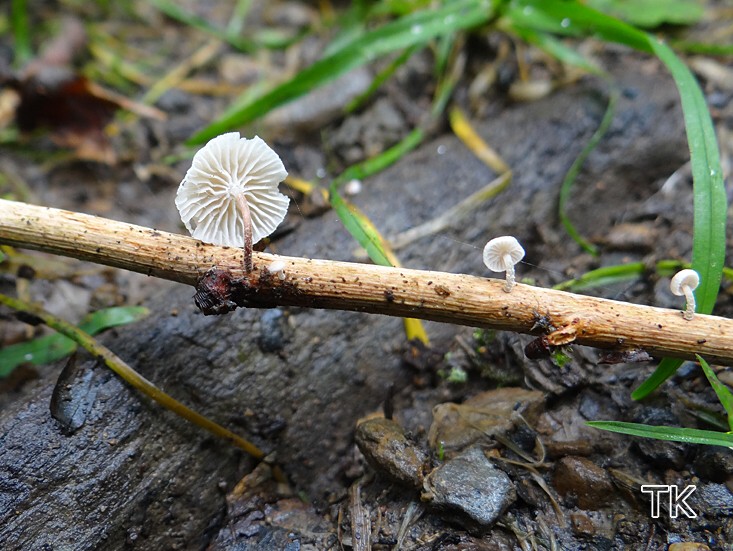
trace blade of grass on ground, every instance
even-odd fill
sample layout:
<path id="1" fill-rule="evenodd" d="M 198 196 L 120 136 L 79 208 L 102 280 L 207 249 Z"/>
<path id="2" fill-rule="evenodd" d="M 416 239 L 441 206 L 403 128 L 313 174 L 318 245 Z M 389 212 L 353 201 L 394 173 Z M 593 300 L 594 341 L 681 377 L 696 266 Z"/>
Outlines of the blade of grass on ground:
<path id="1" fill-rule="evenodd" d="M 566 45 L 551 35 L 523 27 L 514 27 L 505 19 L 500 21 L 500 27 L 515 34 L 524 41 L 537 47 L 564 63 L 577 67 L 594 74 L 607 76 L 605 72 L 575 49 Z"/>
<path id="2" fill-rule="evenodd" d="M 709 314 L 713 310 L 720 286 L 726 246 L 725 238 L 727 202 L 715 133 L 705 99 L 696 81 L 688 69 L 667 46 L 653 39 L 649 39 L 653 49 L 672 73 L 680 93 L 690 149 L 694 187 L 694 222 L 692 267 L 700 276 L 700 285 L 695 292 L 698 312 Z M 654 373 L 631 394 L 634 399 L 643 399 L 656 389 L 678 369 L 682 361 L 664 358 L 660 363 Z"/>
<path id="3" fill-rule="evenodd" d="M 152 0 L 152 5 L 170 18 L 197 29 L 211 36 L 223 40 L 238 50 L 245 52 L 252 52 L 256 50 L 257 46 L 256 42 L 242 36 L 237 33 L 231 33 L 217 27 L 205 19 L 194 14 L 182 8 L 178 3 L 168 0 Z"/>
<path id="4" fill-rule="evenodd" d="M 499 174 L 503 174 L 510 171 L 510 168 L 497 152 L 485 142 L 470 124 L 464 113 L 457 107 L 452 107 L 449 111 L 449 120 L 451 128 L 456 135 L 466 146 L 471 152 L 485 164 Z"/>
<path id="5" fill-rule="evenodd" d="M 405 63 L 414 53 L 420 49 L 420 45 L 415 45 L 406 49 L 398 56 L 386 67 L 377 74 L 374 78 L 368 89 L 350 102 L 344 110 L 348 113 L 352 113 L 362 105 L 371 97 L 381 85 L 393 75 L 395 71 Z"/>
<path id="6" fill-rule="evenodd" d="M 626 282 L 640 278 L 649 270 L 648 266 L 643 261 L 625 264 L 608 266 L 589 271 L 574 279 L 568 280 L 554 285 L 552 289 L 575 292 L 595 288 L 613 285 Z M 691 268 L 691 264 L 675 260 L 666 259 L 658 261 L 654 267 L 654 273 L 659 276 L 670 277 L 680 270 Z M 723 276 L 728 282 L 733 282 L 733 269 L 725 267 L 723 271 Z"/>
<path id="7" fill-rule="evenodd" d="M 566 64 L 572 65 L 603 77 L 609 82 L 610 92 L 606 110 L 597 129 L 583 148 L 569 169 L 562 183 L 559 196 L 558 209 L 558 215 L 561 222 L 570 236 L 582 249 L 593 255 L 598 255 L 598 248 L 583 237 L 572 222 L 568 213 L 568 202 L 571 196 L 571 189 L 587 157 L 598 145 L 610 126 L 614 115 L 619 93 L 608 75 L 576 50 L 567 46 L 547 33 L 543 33 L 524 27 L 517 27 L 507 23 L 505 18 L 503 26 L 527 42 L 535 45 L 562 62 Z"/>
<path id="8" fill-rule="evenodd" d="M 652 28 L 665 24 L 688 25 L 697 22 L 703 15 L 703 5 L 697 0 L 586 0 L 588 6 L 624 21 L 637 27 Z"/>
<path id="9" fill-rule="evenodd" d="M 38 365 L 46 364 L 64 357 L 72 353 L 78 347 L 74 341 L 60 334 L 52 334 L 31 341 L 8 346 L 0 349 L 0 378 L 6 377 L 20 364 L 27 363 Z M 132 323 L 146 317 L 149 313 L 148 308 L 133 306 L 107 308 L 91 314 L 79 325 L 79 329 L 91 335 L 95 335 L 109 328 Z"/>
<path id="10" fill-rule="evenodd" d="M 241 126 L 264 115 L 273 109 L 335 79 L 346 72 L 387 54 L 427 42 L 433 38 L 480 25 L 490 20 L 493 15 L 494 2 L 483 0 L 457 0 L 437 9 L 425 10 L 413 13 L 368 32 L 347 43 L 340 49 L 303 70 L 290 80 L 261 95 L 252 98 L 246 103 L 238 103 L 237 108 L 228 111 L 213 123 L 196 134 L 188 140 L 187 145 L 197 145 L 234 128 Z"/>
<path id="11" fill-rule="evenodd" d="M 723 406 L 727 414 L 729 427 L 733 432 L 733 395 L 726 385 L 720 382 L 716 375 L 707 362 L 699 355 L 697 355 L 698 360 L 708 380 L 715 392 L 720 402 Z"/>
<path id="12" fill-rule="evenodd" d="M 12 0 L 10 13 L 14 44 L 13 50 L 14 54 L 14 58 L 13 63 L 18 70 L 33 58 L 33 53 L 31 43 L 27 6 L 26 0 Z"/>
<path id="13" fill-rule="evenodd" d="M 561 185 L 558 204 L 558 216 L 566 231 L 581 248 L 594 256 L 598 256 L 598 248 L 583 237 L 572 222 L 568 212 L 568 203 L 571 197 L 572 187 L 580 172 L 585 161 L 590 154 L 598 145 L 608 130 L 614 117 L 616 105 L 619 97 L 619 91 L 612 86 L 610 90 L 608 102 L 605 112 L 597 129 L 586 143 L 566 174 Z"/>
<path id="14" fill-rule="evenodd" d="M 692 42 L 682 41 L 671 41 L 672 44 L 675 50 L 687 53 L 714 56 L 728 56 L 733 55 L 733 44 L 729 44 L 725 45 L 721 44 L 712 44 Z"/>
<path id="15" fill-rule="evenodd" d="M 382 154 L 359 165 L 355 165 L 346 171 L 330 185 L 330 201 L 332 207 L 341 220 L 347 230 L 367 252 L 372 261 L 379 265 L 390 266 L 400 266 L 398 259 L 379 232 L 366 215 L 353 205 L 340 196 L 338 190 L 341 184 L 352 179 L 363 179 L 377 172 L 382 170 L 413 149 L 421 142 L 423 135 L 422 131 L 415 130 L 401 142 Z M 429 340 L 421 321 L 405 317 L 404 322 L 407 339 L 412 340 L 417 339 L 429 346 Z"/>
<path id="16" fill-rule="evenodd" d="M 675 427 L 651 426 L 635 423 L 615 421 L 592 421 L 585 423 L 589 426 L 612 432 L 661 440 L 674 441 L 692 444 L 701 444 L 721 446 L 733 448 L 733 434 L 706 430 Z"/>

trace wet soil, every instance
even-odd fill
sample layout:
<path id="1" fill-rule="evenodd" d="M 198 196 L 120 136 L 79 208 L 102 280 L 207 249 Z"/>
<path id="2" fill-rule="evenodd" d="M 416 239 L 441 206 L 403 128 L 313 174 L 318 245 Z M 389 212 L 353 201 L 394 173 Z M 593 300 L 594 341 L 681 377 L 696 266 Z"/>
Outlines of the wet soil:
<path id="1" fill-rule="evenodd" d="M 224 316 L 205 316 L 193 305 L 193 289 L 116 271 L 100 270 L 89 275 L 58 281 L 32 283 L 32 294 L 71 319 L 93 306 L 142 302 L 153 312 L 145 321 L 105 333 L 101 341 L 172 395 L 258 444 L 286 474 L 287 483 L 276 483 L 268 468 L 147 401 L 89 358 L 76 358 L 82 424 L 70 431 L 51 416 L 48 404 L 65 361 L 31 370 L 26 381 L 5 387 L 0 400 L 0 543 L 2 549 L 370 549 L 493 549 L 664 549 L 672 543 L 699 542 L 720 550 L 733 544 L 733 457 L 728 450 L 624 437 L 587 428 L 586 420 L 608 419 L 711 428 L 695 417 L 700 409 L 720 410 L 701 372 L 689 363 L 651 399 L 635 404 L 629 394 L 653 369 L 654 363 L 599 365 L 596 351 L 574 348 L 571 363 L 559 368 L 548 359 L 528 360 L 522 350 L 532 338 L 510 334 L 485 335 L 447 324 L 425 323 L 434 351 L 409 351 L 399 319 L 355 313 L 298 309 L 239 310 Z M 597 240 L 603 251 L 598 259 L 582 253 L 563 231 L 556 214 L 560 181 L 601 120 L 608 91 L 601 80 L 587 77 L 531 104 L 512 103 L 495 90 L 479 115 L 468 110 L 477 131 L 510 164 L 514 176 L 510 188 L 442 232 L 411 244 L 398 252 L 404 266 L 486 276 L 480 249 L 493 235 L 514 234 L 528 252 L 519 274 L 545 287 L 603 265 L 691 256 L 692 188 L 688 177 L 671 186 L 664 184 L 689 158 L 677 92 L 658 61 L 613 48 L 602 55 L 623 93 L 611 130 L 586 162 L 571 202 L 571 216 L 581 233 Z M 73 161 L 42 169 L 16 146 L 3 155 L 3 171 L 22 177 L 39 204 L 90 212 L 171 231 L 182 231 L 172 200 L 186 162 L 151 173 L 145 170 L 201 125 L 221 101 L 173 91 L 158 103 L 171 115 L 166 123 L 138 121 L 138 156 L 112 167 Z M 353 200 L 386 236 L 428 221 L 497 176 L 444 127 L 392 167 L 366 181 Z M 310 178 L 390 144 L 408 131 L 378 117 L 398 112 L 404 125 L 414 122 L 431 64 L 419 57 L 358 118 L 332 121 L 320 130 L 326 147 L 312 134 L 281 134 L 276 143 L 291 174 Z M 294 207 L 271 251 L 294 256 L 354 260 L 355 244 L 332 211 L 308 218 Z M 641 484 L 697 485 L 690 502 L 698 518 L 653 518 Z M 654 274 L 634 283 L 591 291 L 602 296 L 659 306 L 680 307 Z M 493 422 L 490 405 L 517 394 L 499 394 L 481 402 L 483 394 L 511 386 L 540 392 L 520 418 Z M 433 426 L 436 405 L 456 411 L 468 400 L 479 420 Z M 394 419 L 371 426 L 362 418 L 382 412 L 386 400 Z M 444 375 L 454 365 L 467 371 L 467 383 L 448 382 Z M 724 292 L 715 313 L 731 316 L 733 301 Z M 731 121 L 726 102 L 715 114 L 719 124 Z M 191 32 L 171 26 L 165 40 Z M 467 80 L 455 93 L 459 104 L 466 98 Z M 4 274 L 1 289 L 10 290 L 15 279 Z"/>

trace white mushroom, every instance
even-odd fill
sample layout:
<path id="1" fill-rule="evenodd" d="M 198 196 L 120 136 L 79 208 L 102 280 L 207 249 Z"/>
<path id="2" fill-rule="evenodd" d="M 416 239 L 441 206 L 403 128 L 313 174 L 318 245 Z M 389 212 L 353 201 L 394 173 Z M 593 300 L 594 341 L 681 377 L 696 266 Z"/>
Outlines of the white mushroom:
<path id="1" fill-rule="evenodd" d="M 284 270 L 286 265 L 284 261 L 280 260 L 275 260 L 268 265 L 267 269 L 270 274 L 276 274 L 281 281 L 285 280 L 285 274 Z"/>
<path id="2" fill-rule="evenodd" d="M 670 289 L 673 294 L 677 296 L 685 296 L 686 302 L 686 308 L 682 316 L 687 320 L 693 320 L 696 304 L 693 292 L 698 286 L 700 281 L 699 275 L 696 271 L 689 269 L 685 269 L 678 272 L 670 281 Z"/>
<path id="3" fill-rule="evenodd" d="M 524 257 L 525 251 L 514 236 L 502 236 L 493 239 L 488 242 L 484 248 L 483 253 L 483 260 L 488 269 L 495 272 L 506 271 L 506 283 L 504 289 L 507 293 L 511 291 L 515 285 L 515 273 L 514 266 Z"/>
<path id="4" fill-rule="evenodd" d="M 214 138 L 195 154 L 192 164 L 180 185 L 176 197 L 176 204 L 185 225 L 193 237 L 210 244 L 238 247 L 242 246 L 244 250 L 244 268 L 246 272 L 252 272 L 252 245 L 273 232 L 282 221 L 287 211 L 289 199 L 278 191 L 278 184 L 288 175 L 278 155 L 258 136 L 251 139 L 241 138 L 238 132 L 232 132 Z"/>

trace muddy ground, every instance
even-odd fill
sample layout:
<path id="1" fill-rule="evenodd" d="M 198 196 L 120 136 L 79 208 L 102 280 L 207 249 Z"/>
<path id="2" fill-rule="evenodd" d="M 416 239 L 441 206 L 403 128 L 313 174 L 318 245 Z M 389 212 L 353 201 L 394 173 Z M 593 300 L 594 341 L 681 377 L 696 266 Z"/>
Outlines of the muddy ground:
<path id="1" fill-rule="evenodd" d="M 31 296 L 73 321 L 91 309 L 117 304 L 145 304 L 153 313 L 141 323 L 107 332 L 100 340 L 167 392 L 271 452 L 287 479 L 276 483 L 268 470 L 231 446 L 161 410 L 87 357 L 77 357 L 77 408 L 85 424 L 74 431 L 65 430 L 49 412 L 50 397 L 65 362 L 24 370 L 3 385 L 0 415 L 0 549 L 368 549 L 508 549 L 665 549 L 672 543 L 699 542 L 719 550 L 733 545 L 733 456 L 729 450 L 631 438 L 589 429 L 586 420 L 608 419 L 709 428 L 695 413 L 721 410 L 701 371 L 689 363 L 652 398 L 636 404 L 629 395 L 654 369 L 654 363 L 601 365 L 597 351 L 575 347 L 570 364 L 557 368 L 549 359 L 527 360 L 522 349 L 533 337 L 485 333 L 447 324 L 425 323 L 434 349 L 414 357 L 405 341 L 401 320 L 355 313 L 301 309 L 239 310 L 226 316 L 204 317 L 193 304 L 191 288 L 73 262 L 72 277 L 33 280 Z M 571 202 L 571 216 L 581 232 L 601 245 L 600 258 L 584 254 L 563 231 L 556 214 L 560 181 L 604 114 L 608 90 L 603 80 L 586 76 L 534 102 L 512 103 L 500 82 L 487 92 L 480 105 L 469 104 L 468 88 L 478 70 L 495 56 L 501 38 L 469 40 L 467 69 L 454 97 L 478 132 L 510 165 L 514 175 L 510 188 L 442 231 L 397 251 L 404 266 L 487 276 L 480 250 L 493 235 L 515 234 L 528 252 L 518 274 L 546 287 L 599 266 L 691 256 L 692 184 L 683 167 L 689 158 L 677 92 L 659 61 L 618 48 L 595 49 L 623 92 L 610 132 L 587 160 Z M 31 202 L 92 213 L 170 231 L 184 232 L 174 207 L 173 194 L 190 161 L 164 165 L 161 160 L 220 111 L 228 99 L 170 89 L 156 104 L 169 115 L 165 123 L 142 118 L 128 123 L 114 142 L 120 157 L 114 165 L 56 158 L 57 150 L 43 134 L 4 147 L 0 168 L 12 180 L 26 183 Z M 429 107 L 432 66 L 428 52 L 415 58 L 356 115 L 318 123 L 318 131 L 296 133 L 259 123 L 253 130 L 271 139 L 291 174 L 327 183 L 342 167 L 399 140 Z M 353 200 L 387 236 L 432 219 L 497 176 L 441 123 L 420 148 L 366 182 Z M 308 216 L 307 199 L 294 194 L 293 207 L 270 251 L 295 256 L 353 261 L 357 247 L 332 211 Z M 689 502 L 698 518 L 652 518 L 641 484 L 697 485 Z M 665 280 L 650 272 L 634 283 L 591 291 L 600 296 L 680 309 Z M 156 44 L 171 56 L 169 69 L 205 38 L 152 12 L 161 35 L 138 32 L 141 48 Z M 733 118 L 729 93 L 706 83 L 717 127 L 726 128 Z M 199 78 L 226 81 L 230 52 L 223 46 L 220 55 L 193 74 Z M 3 342 L 15 341 L 24 327 L 12 320 L 2 320 Z M 127 29 L 141 24 L 117 12 L 106 28 Z M 392 421 L 356 421 L 382 411 L 386 400 L 394 412 Z M 715 313 L 733 314 L 733 301 L 725 290 Z M 16 275 L 5 271 L 0 282 L 2 292 L 13 292 Z M 445 379 L 452 366 L 466 370 L 467 382 Z M 511 81 L 514 69 L 508 60 L 501 68 Z M 293 14 L 312 12 L 291 3 Z M 49 7 L 38 18 L 58 15 Z M 676 184 L 667 179 L 682 167 Z"/>

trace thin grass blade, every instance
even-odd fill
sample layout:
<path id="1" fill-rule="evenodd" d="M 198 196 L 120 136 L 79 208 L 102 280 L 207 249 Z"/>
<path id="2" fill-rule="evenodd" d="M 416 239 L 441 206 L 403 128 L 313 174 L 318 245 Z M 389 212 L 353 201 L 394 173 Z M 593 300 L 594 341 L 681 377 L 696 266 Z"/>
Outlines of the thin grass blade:
<path id="1" fill-rule="evenodd" d="M 697 355 L 698 360 L 708 380 L 715 392 L 720 402 L 723 406 L 727 414 L 729 427 L 733 432 L 733 395 L 726 385 L 720 382 L 715 373 L 710 367 L 708 363 L 699 355 Z"/>
<path id="2" fill-rule="evenodd" d="M 572 222 L 568 213 L 568 203 L 571 197 L 572 188 L 588 156 L 598 145 L 609 128 L 614 116 L 619 96 L 619 90 L 612 85 L 609 94 L 608 103 L 600 124 L 574 161 L 567 173 L 561 185 L 558 204 L 558 216 L 566 231 L 577 244 L 585 251 L 595 256 L 599 254 L 598 248 L 583 237 Z"/>
<path id="3" fill-rule="evenodd" d="M 733 448 L 733 434 L 706 430 L 687 428 L 655 426 L 651 426 L 635 423 L 612 421 L 592 421 L 585 424 L 595 428 L 612 432 L 661 440 L 682 442 L 692 444 L 705 444 Z"/>
<path id="4" fill-rule="evenodd" d="M 652 28 L 665 24 L 688 25 L 697 22 L 703 15 L 703 6 L 698 0 L 587 0 L 587 5 L 597 10 L 622 20 L 637 27 Z"/>
<path id="5" fill-rule="evenodd" d="M 4 347 L 0 352 L 0 378 L 6 377 L 19 365 L 26 363 L 37 365 L 43 365 L 60 359 L 72 353 L 76 348 L 76 342 L 58 333 L 38 338 L 31 341 Z M 95 335 L 109 328 L 132 323 L 146 317 L 149 313 L 148 308 L 133 306 L 115 307 L 98 311 L 90 315 L 79 325 L 79 329 L 91 335 Z"/>
<path id="6" fill-rule="evenodd" d="M 32 44 L 30 34 L 30 27 L 28 13 L 28 6 L 26 0 L 12 0 L 10 11 L 10 20 L 14 43 L 14 58 L 13 62 L 15 67 L 19 69 L 32 59 L 33 55 Z"/>
<path id="7" fill-rule="evenodd" d="M 340 49 L 303 70 L 292 79 L 257 97 L 228 111 L 213 123 L 196 134 L 187 141 L 188 145 L 197 145 L 234 128 L 238 127 L 266 114 L 273 109 L 306 93 L 328 82 L 349 71 L 387 54 L 429 42 L 433 38 L 486 23 L 493 15 L 493 2 L 482 0 L 462 0 L 451 2 L 437 9 L 425 10 L 413 13 L 368 32 L 347 43 Z"/>

